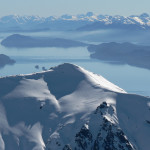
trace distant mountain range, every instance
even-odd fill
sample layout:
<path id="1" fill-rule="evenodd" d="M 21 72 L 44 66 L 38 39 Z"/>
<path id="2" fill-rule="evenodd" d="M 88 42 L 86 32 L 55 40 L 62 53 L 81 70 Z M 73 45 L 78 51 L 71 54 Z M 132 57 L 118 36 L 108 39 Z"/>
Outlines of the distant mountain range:
<path id="1" fill-rule="evenodd" d="M 92 30 L 118 28 L 116 29 L 145 30 L 150 29 L 150 16 L 146 13 L 144 13 L 138 16 L 139 15 L 132 15 L 128 17 L 124 16 L 116 15 L 117 16 L 103 15 L 96 15 L 91 12 L 86 13 L 88 14 L 72 15 L 63 15 L 59 17 L 50 16 L 50 17 L 29 16 L 19 16 L 15 15 L 5 16 L 1 18 L 0 19 L 0 30 L 1 32 L 18 31 L 33 31 L 54 30 L 76 30 L 80 31 L 82 30 L 87 31 Z"/>

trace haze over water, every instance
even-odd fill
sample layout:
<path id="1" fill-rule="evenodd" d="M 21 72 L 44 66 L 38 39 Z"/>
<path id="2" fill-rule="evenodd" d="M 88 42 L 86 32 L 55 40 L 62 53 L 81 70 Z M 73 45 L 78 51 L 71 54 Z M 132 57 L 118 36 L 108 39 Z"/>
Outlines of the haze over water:
<path id="1" fill-rule="evenodd" d="M 27 48 L 23 49 L 11 48 L 6 48 L 2 46 L 0 46 L 0 53 L 6 54 L 7 55 L 16 60 L 16 64 L 12 66 L 7 65 L 3 68 L 0 68 L 0 76 L 6 76 L 20 74 L 27 74 L 35 72 L 39 72 L 42 71 L 42 67 L 45 67 L 47 69 L 66 62 L 75 64 L 85 68 L 86 69 L 93 72 L 101 75 L 113 83 L 119 86 L 127 91 L 127 92 L 141 94 L 146 96 L 150 96 L 150 87 L 149 89 L 150 81 L 150 70 L 134 67 L 127 65 L 119 65 L 107 63 L 94 59 L 90 59 L 90 54 L 87 49 L 86 47 L 68 48 L 67 49 L 63 48 Z M 38 33 L 24 33 L 24 35 L 41 36 L 50 36 L 69 37 L 71 34 L 68 33 L 68 35 L 58 32 L 42 32 Z M 1 40 L 5 37 L 12 34 L 13 33 L 4 33 L 6 34 L 1 34 Z M 75 34 L 74 38 L 77 39 L 79 35 Z M 34 68 L 37 65 L 39 65 L 39 69 Z M 96 42 L 99 43 L 101 42 Z"/>

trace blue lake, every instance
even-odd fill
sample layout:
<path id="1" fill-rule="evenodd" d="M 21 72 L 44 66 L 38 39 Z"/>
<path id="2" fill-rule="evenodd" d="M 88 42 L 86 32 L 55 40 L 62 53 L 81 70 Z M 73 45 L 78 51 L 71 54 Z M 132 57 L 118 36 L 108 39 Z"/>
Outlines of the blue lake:
<path id="1" fill-rule="evenodd" d="M 0 68 L 0 76 L 6 76 L 20 74 L 27 74 L 35 72 L 39 72 L 42 71 L 42 66 L 49 70 L 49 68 L 66 62 L 75 64 L 85 68 L 86 69 L 93 72 L 101 75 L 110 81 L 124 89 L 128 92 L 130 93 L 134 93 L 141 94 L 146 96 L 150 96 L 150 70 L 134 67 L 127 65 L 120 65 L 112 64 L 93 59 L 90 59 L 90 53 L 88 52 L 86 47 L 70 48 L 65 49 L 63 48 L 28 48 L 26 49 L 6 48 L 0 45 L 0 54 L 5 54 L 16 60 L 16 64 L 12 66 L 8 65 L 3 68 Z M 62 37 L 63 33 L 46 33 L 47 36 L 49 35 L 58 37 L 58 36 Z M 44 35 L 45 33 L 30 33 L 30 35 Z M 11 34 L 11 33 L 0 35 L 1 39 Z M 35 65 L 39 65 L 39 69 L 35 69 Z M 25 34 L 29 35 L 28 33 Z"/>

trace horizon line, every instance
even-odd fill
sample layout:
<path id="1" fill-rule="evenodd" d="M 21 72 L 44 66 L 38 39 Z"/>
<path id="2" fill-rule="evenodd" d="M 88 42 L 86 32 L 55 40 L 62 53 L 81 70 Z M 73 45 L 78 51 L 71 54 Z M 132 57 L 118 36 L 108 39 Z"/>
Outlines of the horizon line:
<path id="1" fill-rule="evenodd" d="M 90 16 L 94 16 L 93 15 L 97 16 L 101 15 L 106 16 L 122 16 L 126 17 L 135 16 L 140 16 L 144 14 L 146 14 L 150 16 L 150 14 L 146 12 L 145 12 L 138 14 L 125 15 L 121 15 L 117 14 L 116 15 L 104 14 L 103 13 L 101 14 L 91 12 L 87 12 L 87 13 L 71 14 L 67 13 L 69 14 L 65 13 L 60 15 L 50 15 L 46 16 L 37 14 L 29 14 L 31 15 L 24 14 L 20 14 L 22 15 L 14 13 L 14 14 L 3 15 L 1 16 L 0 17 L 1 18 L 8 16 L 19 16 L 17 17 L 25 16 L 29 17 L 30 16 L 34 16 L 43 18 L 47 18 L 53 16 L 53 17 L 57 17 L 57 18 L 61 17 L 65 15 L 71 16 L 86 15 L 89 13 L 93 13 L 94 14 Z"/>

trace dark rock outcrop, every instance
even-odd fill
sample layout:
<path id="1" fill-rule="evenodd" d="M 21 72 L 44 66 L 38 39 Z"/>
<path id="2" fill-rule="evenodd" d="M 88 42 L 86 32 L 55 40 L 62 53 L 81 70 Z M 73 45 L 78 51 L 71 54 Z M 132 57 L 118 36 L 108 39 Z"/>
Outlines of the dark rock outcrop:
<path id="1" fill-rule="evenodd" d="M 131 144 L 123 131 L 119 126 L 116 122 L 115 124 L 112 120 L 107 119 L 106 115 L 107 116 L 113 116 L 115 112 L 114 108 L 110 105 L 109 105 L 105 102 L 104 102 L 99 106 L 98 106 L 93 115 L 91 120 L 90 119 L 89 123 L 83 125 L 80 131 L 76 134 L 75 139 L 75 145 L 74 150 L 135 150 L 135 149 L 132 144 Z M 96 127 L 97 129 L 98 127 L 98 132 L 97 132 L 95 137 L 93 134 L 93 129 L 95 129 L 91 126 L 90 121 L 94 121 L 92 120 L 95 118 L 100 119 L 96 121 L 99 122 Z M 64 150 L 71 150 L 71 147 L 66 145 Z"/>

